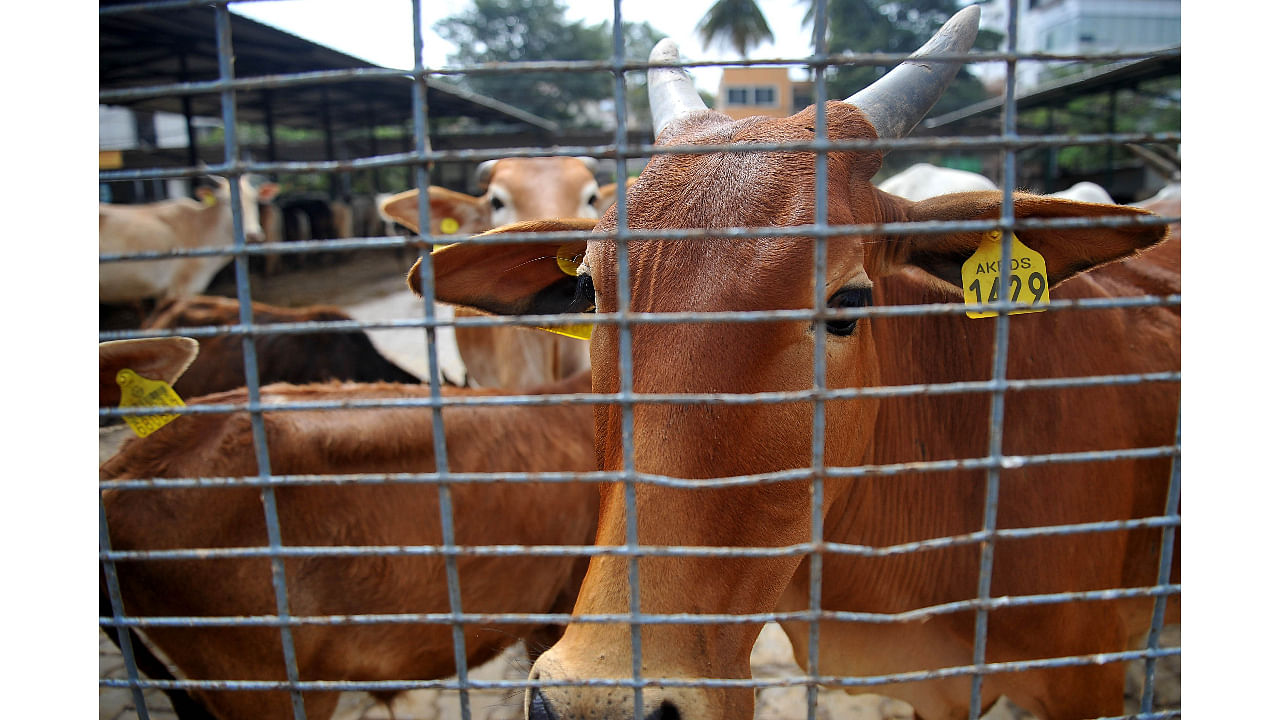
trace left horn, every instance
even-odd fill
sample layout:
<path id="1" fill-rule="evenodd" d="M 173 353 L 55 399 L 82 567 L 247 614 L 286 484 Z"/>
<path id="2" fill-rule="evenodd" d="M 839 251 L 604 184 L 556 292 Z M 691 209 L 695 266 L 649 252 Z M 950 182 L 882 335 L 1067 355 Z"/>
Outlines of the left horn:
<path id="1" fill-rule="evenodd" d="M 708 109 L 695 87 L 691 76 L 686 69 L 674 67 L 660 67 L 648 69 L 648 88 L 655 139 L 674 121 L 694 113 Z M 664 38 L 652 49 L 649 62 L 674 63 L 679 61 L 679 45 L 669 38 Z"/>
<path id="2" fill-rule="evenodd" d="M 904 138 L 923 118 L 941 96 L 963 64 L 962 60 L 930 61 L 929 55 L 967 53 L 977 37 L 980 12 L 978 5 L 971 5 L 956 14 L 924 45 L 907 60 L 866 88 L 848 98 L 845 102 L 856 106 L 866 114 L 880 138 Z"/>
<path id="3" fill-rule="evenodd" d="M 475 181 L 480 188 L 486 188 L 491 178 L 494 167 L 497 163 L 499 159 L 493 159 L 484 161 L 478 165 L 475 171 Z"/>

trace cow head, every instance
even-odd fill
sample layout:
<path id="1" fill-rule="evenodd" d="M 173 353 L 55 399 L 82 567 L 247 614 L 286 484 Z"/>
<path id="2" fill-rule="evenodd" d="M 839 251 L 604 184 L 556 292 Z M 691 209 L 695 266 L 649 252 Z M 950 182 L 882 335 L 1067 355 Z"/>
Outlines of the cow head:
<path id="1" fill-rule="evenodd" d="M 545 158 L 508 158 L 486 161 L 477 168 L 476 179 L 485 192 L 477 197 L 435 186 L 429 187 L 429 197 L 432 234 L 465 236 L 510 223 L 551 218 L 598 218 L 607 207 L 595 178 L 596 161 L 592 158 L 549 157 Z M 389 197 L 379 208 L 382 215 L 416 232 L 419 226 L 418 203 L 419 191 L 414 189 Z"/>
<path id="2" fill-rule="evenodd" d="M 805 401 L 715 404 L 644 402 L 644 394 L 801 392 L 814 387 L 815 348 L 824 343 L 827 388 L 877 386 L 880 363 L 872 320 L 864 316 L 739 322 L 633 322 L 630 337 L 631 386 L 638 396 L 629 433 L 639 474 L 686 480 L 685 486 L 643 481 L 635 483 L 635 529 L 641 546 L 782 547 L 810 541 L 811 495 L 807 480 L 712 488 L 695 481 L 812 467 L 814 405 Z M 746 239 L 703 236 L 677 239 L 646 238 L 646 230 L 790 227 L 815 223 L 815 154 L 798 149 L 731 153 L 658 154 L 626 194 L 630 311 L 642 312 L 813 310 L 817 295 L 833 310 L 873 305 L 877 282 L 894 273 L 911 272 L 960 298 L 960 268 L 985 235 L 982 231 L 848 235 L 830 237 L 821 288 L 815 286 L 814 240 L 806 235 Z M 556 269 L 556 243 L 456 244 L 434 254 L 438 299 L 507 314 L 620 310 L 617 206 L 578 247 L 586 258 L 574 276 Z M 628 557 L 593 556 L 574 614 L 629 614 L 634 591 L 643 613 L 742 614 L 771 612 L 802 559 L 793 555 L 761 557 L 643 557 L 638 560 L 638 588 L 632 586 Z M 632 678 L 632 633 L 628 623 L 581 622 L 570 625 L 562 639 L 535 662 L 530 679 L 561 685 L 530 690 L 525 699 L 530 718 L 637 718 L 632 688 L 565 685 L 589 678 Z M 871 140 L 909 133 L 956 73 L 959 63 L 930 60 L 927 54 L 967 52 L 976 33 L 978 9 L 972 6 L 956 15 L 913 59 L 847 100 L 824 105 L 828 134 L 832 140 Z M 970 192 L 915 203 L 880 191 L 870 181 L 882 163 L 880 151 L 832 151 L 827 158 L 828 223 L 839 225 L 999 218 L 1001 192 Z M 816 107 L 783 119 L 753 118 L 736 121 L 705 108 L 686 73 L 671 67 L 650 70 L 651 102 L 659 144 L 689 146 L 813 141 Z M 644 678 L 749 678 L 749 653 L 763 623 L 644 624 L 639 632 Z M 1019 230 L 1020 239 L 1044 255 L 1052 284 L 1160 241 L 1163 227 Z M 644 689 L 640 718 L 751 718 L 752 689 L 666 686 Z M 859 397 L 825 402 L 824 465 L 861 465 L 876 421 L 877 401 Z M 601 323 L 590 338 L 594 392 L 618 393 L 622 385 L 620 333 L 615 325 Z M 615 472 L 627 466 L 622 409 L 615 405 L 596 410 L 595 438 L 599 468 Z M 1018 218 L 1137 213 L 1141 211 L 1018 194 L 1014 201 Z M 625 485 L 603 484 L 597 545 L 624 546 L 628 533 Z M 654 62 L 675 61 L 676 47 L 664 40 L 651 55 Z M 504 228 L 495 232 L 573 229 L 545 223 Z M 844 489 L 835 480 L 826 485 L 824 510 Z"/>
<path id="3" fill-rule="evenodd" d="M 241 175 L 239 180 L 240 188 L 240 199 L 243 226 L 246 242 L 264 242 L 265 234 L 261 223 L 259 204 L 269 204 L 279 192 L 279 185 L 273 182 L 256 181 L 248 175 Z M 222 177 L 212 176 L 214 187 L 199 186 L 195 191 L 198 199 L 207 207 L 211 208 L 229 223 L 231 216 L 229 209 L 231 200 L 230 183 Z"/>

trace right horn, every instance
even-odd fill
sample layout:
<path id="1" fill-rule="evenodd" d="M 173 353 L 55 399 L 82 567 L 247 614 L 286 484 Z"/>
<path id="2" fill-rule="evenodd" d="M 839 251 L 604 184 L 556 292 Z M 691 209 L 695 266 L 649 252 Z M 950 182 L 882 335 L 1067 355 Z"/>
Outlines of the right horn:
<path id="1" fill-rule="evenodd" d="M 647 81 L 655 139 L 675 120 L 699 111 L 708 109 L 695 87 L 691 76 L 686 69 L 675 67 L 658 67 L 648 69 Z M 669 38 L 664 38 L 652 50 L 649 60 L 655 63 L 674 63 L 679 61 L 679 45 Z"/>
<path id="2" fill-rule="evenodd" d="M 969 52 L 977 36 L 980 11 L 978 5 L 970 5 L 956 14 L 926 43 L 907 60 L 869 86 L 844 101 L 858 107 L 868 117 L 881 139 L 905 137 L 924 117 L 941 96 L 964 62 L 960 60 L 930 61 L 929 56 L 937 54 L 956 54 Z"/>

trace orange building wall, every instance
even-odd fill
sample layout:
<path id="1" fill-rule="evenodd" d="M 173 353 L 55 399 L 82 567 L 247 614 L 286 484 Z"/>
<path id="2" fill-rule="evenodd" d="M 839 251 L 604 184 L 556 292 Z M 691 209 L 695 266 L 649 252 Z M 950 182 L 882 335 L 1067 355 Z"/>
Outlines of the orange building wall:
<path id="1" fill-rule="evenodd" d="M 716 109 L 736 119 L 754 116 L 785 117 L 792 114 L 792 88 L 786 67 L 744 67 L 742 68 L 724 68 L 716 102 Z M 749 102 L 753 100 L 755 87 L 774 87 L 776 104 L 770 106 L 760 105 L 728 105 L 728 89 L 736 87 L 749 88 Z"/>

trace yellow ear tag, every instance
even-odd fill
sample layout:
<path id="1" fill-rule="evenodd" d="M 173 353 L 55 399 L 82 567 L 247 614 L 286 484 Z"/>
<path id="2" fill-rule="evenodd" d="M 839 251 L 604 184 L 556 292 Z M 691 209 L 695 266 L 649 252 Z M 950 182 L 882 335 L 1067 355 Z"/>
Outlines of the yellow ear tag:
<path id="1" fill-rule="evenodd" d="M 558 267 L 563 273 L 572 277 L 577 277 L 578 269 L 581 264 L 581 255 L 574 254 L 575 246 L 571 244 L 564 244 L 557 249 L 556 260 Z M 539 329 L 577 339 L 590 340 L 593 324 L 570 324 L 556 327 L 539 327 Z"/>
<path id="2" fill-rule="evenodd" d="M 217 199 L 215 195 L 211 193 L 201 195 L 201 201 L 204 206 L 211 207 L 217 204 Z"/>
<path id="3" fill-rule="evenodd" d="M 1012 310 L 1009 314 L 1019 314 L 1043 311 L 1050 304 L 1046 264 L 1042 255 L 1025 245 L 1014 235 L 1012 241 L 1012 261 L 1009 283 L 1009 297 L 1012 302 L 1022 305 L 1027 309 Z M 991 231 L 982 241 L 974 254 L 962 266 L 962 283 L 965 305 L 975 305 L 998 302 L 1001 255 L 1001 235 L 999 231 Z M 999 314 L 994 311 L 981 312 L 971 310 L 966 312 L 969 318 L 993 317 Z"/>
<path id="4" fill-rule="evenodd" d="M 442 234 L 453 234 L 458 232 L 460 225 L 458 221 L 451 217 L 446 217 L 441 220 L 440 227 Z"/>
<path id="5" fill-rule="evenodd" d="M 556 259 L 558 267 L 563 273 L 572 277 L 577 277 L 578 273 L 578 269 L 582 262 L 581 255 L 574 255 L 574 245 L 568 244 L 560 246 L 557 250 Z"/>
<path id="6" fill-rule="evenodd" d="M 581 340 L 590 340 L 592 331 L 594 325 L 590 324 L 571 324 L 557 327 L 538 327 L 538 329 L 557 334 Z"/>
<path id="7" fill-rule="evenodd" d="M 121 397 L 120 408 L 137 407 L 185 407 L 185 404 L 168 383 L 161 380 L 151 380 L 140 376 L 130 369 L 122 369 L 117 374 L 117 382 L 121 387 Z M 177 418 L 176 414 L 166 415 L 124 416 L 125 420 L 138 436 L 145 437 Z"/>

